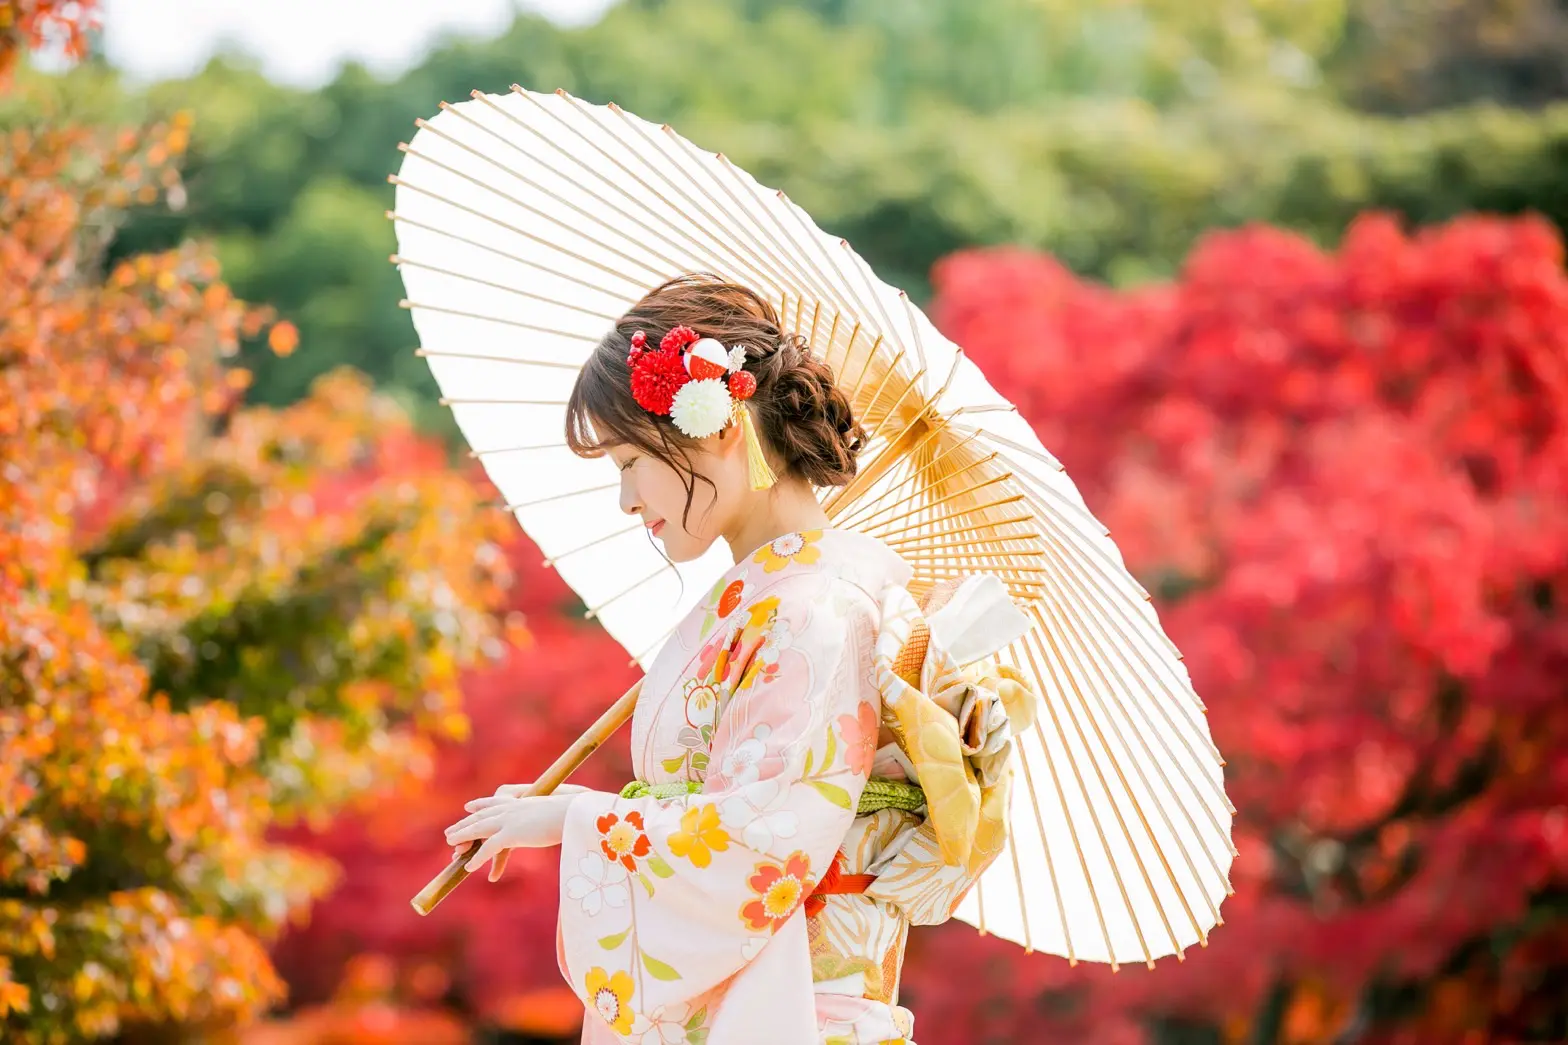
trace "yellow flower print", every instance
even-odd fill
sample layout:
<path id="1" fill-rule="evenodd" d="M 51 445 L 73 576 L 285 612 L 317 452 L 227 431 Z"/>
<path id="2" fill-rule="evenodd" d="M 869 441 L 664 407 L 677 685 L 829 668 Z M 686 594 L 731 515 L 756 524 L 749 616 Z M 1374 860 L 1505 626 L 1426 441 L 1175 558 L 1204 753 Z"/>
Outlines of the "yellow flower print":
<path id="1" fill-rule="evenodd" d="M 610 975 L 602 967 L 592 967 L 585 976 L 585 983 L 588 1005 L 618 1034 L 624 1035 L 630 1032 L 635 1015 L 630 1006 L 634 986 L 630 975 L 622 970 Z"/>
<path id="2" fill-rule="evenodd" d="M 713 804 L 705 803 L 688 809 L 682 816 L 679 830 L 670 835 L 668 844 L 671 853 L 676 856 L 688 858 L 695 867 L 702 868 L 709 866 L 711 859 L 711 851 L 726 852 L 731 838 L 720 825 L 719 813 Z"/>
<path id="3" fill-rule="evenodd" d="M 758 550 L 752 560 L 763 565 L 765 573 L 776 573 L 793 562 L 805 565 L 817 562 L 821 551 L 813 544 L 823 536 L 821 528 L 782 535 Z"/>

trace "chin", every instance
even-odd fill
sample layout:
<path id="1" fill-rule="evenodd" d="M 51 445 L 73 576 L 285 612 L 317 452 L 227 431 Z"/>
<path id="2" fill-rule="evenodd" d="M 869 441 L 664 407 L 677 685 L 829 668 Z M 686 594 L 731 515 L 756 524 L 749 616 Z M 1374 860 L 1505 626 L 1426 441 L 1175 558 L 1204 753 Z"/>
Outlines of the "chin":
<path id="1" fill-rule="evenodd" d="M 663 543 L 663 551 L 670 561 L 677 563 L 684 563 L 694 561 L 701 558 L 714 543 L 714 539 L 703 540 L 686 535 L 682 535 L 682 540 Z"/>

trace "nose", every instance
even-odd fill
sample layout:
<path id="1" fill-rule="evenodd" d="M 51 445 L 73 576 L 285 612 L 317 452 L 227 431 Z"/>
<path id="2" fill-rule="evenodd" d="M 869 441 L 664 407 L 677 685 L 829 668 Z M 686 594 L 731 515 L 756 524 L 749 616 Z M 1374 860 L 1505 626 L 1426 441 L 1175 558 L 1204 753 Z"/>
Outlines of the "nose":
<path id="1" fill-rule="evenodd" d="M 623 473 L 620 481 L 619 504 L 622 511 L 629 515 L 640 515 L 642 507 L 633 482 L 629 473 Z"/>

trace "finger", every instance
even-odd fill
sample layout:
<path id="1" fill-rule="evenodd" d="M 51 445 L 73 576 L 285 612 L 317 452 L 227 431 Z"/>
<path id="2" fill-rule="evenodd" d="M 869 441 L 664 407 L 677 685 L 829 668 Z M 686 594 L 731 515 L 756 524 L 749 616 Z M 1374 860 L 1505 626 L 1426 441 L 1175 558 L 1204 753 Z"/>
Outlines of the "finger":
<path id="1" fill-rule="evenodd" d="M 500 847 L 496 837 L 492 837 L 486 841 L 475 856 L 465 866 L 471 874 L 477 871 L 494 856 Z"/>
<path id="2" fill-rule="evenodd" d="M 448 831 L 463 828 L 479 822 L 499 816 L 504 816 L 508 810 L 504 807 L 490 807 L 478 811 L 449 826 Z"/>
<path id="3" fill-rule="evenodd" d="M 492 863 L 489 877 L 489 881 L 494 882 L 499 881 L 505 871 L 511 849 L 502 849 Z"/>
<path id="4" fill-rule="evenodd" d="M 449 831 L 446 837 L 447 844 L 456 845 L 460 843 L 490 838 L 497 834 L 501 825 L 501 820 L 497 819 L 478 822 L 463 828 Z"/>
<path id="5" fill-rule="evenodd" d="M 488 796 L 468 801 L 463 808 L 471 812 L 483 810 L 518 801 L 522 796 Z"/>

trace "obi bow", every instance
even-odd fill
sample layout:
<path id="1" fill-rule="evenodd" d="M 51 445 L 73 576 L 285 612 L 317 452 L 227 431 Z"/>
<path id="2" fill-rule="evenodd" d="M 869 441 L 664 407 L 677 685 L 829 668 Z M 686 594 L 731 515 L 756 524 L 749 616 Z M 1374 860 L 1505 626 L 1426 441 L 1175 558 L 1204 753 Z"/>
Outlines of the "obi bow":
<path id="1" fill-rule="evenodd" d="M 875 652 L 875 666 L 883 707 L 882 722 L 895 737 L 905 772 L 925 791 L 928 830 L 936 836 L 943 863 L 977 873 L 999 853 L 1006 841 L 1012 736 L 1033 724 L 1035 698 L 1016 671 L 995 661 L 991 655 L 1027 632 L 1030 620 L 1012 602 L 999 578 L 981 573 L 937 586 L 921 605 L 903 585 L 888 585 L 880 594 L 882 617 Z"/>

